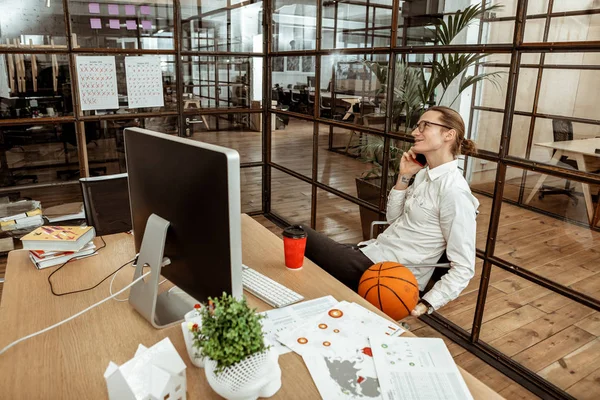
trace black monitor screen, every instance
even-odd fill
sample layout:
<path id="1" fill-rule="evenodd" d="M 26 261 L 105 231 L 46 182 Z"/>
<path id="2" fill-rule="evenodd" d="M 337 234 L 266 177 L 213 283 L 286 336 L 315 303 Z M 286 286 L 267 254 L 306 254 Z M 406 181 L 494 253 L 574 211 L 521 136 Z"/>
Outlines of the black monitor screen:
<path id="1" fill-rule="evenodd" d="M 205 301 L 208 296 L 218 296 L 223 292 L 232 293 L 232 255 L 231 246 L 241 247 L 241 243 L 231 243 L 230 212 L 239 219 L 239 155 L 234 151 L 204 144 L 190 140 L 138 129 L 125 129 L 125 143 L 131 207 L 136 251 L 140 249 L 148 217 L 154 213 L 170 222 L 164 255 L 170 258 L 172 265 L 162 268 L 162 275 L 200 302 Z M 231 154 L 237 158 L 237 170 L 227 171 L 231 166 Z M 233 192 L 237 199 L 230 199 L 229 185 L 238 186 Z M 237 248 L 239 252 L 239 262 L 241 265 L 241 249 Z M 228 155 L 214 149 L 224 149 Z"/>

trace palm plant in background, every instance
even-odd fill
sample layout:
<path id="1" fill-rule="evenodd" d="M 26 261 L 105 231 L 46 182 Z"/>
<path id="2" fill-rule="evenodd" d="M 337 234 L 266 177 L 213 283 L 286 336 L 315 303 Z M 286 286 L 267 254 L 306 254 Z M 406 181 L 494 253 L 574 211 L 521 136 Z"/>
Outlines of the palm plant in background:
<path id="1" fill-rule="evenodd" d="M 392 120 L 397 131 L 402 120 L 405 116 L 405 133 L 428 107 L 437 104 L 441 104 L 448 90 L 458 78 L 457 92 L 451 102 L 447 105 L 451 107 L 460 96 L 462 92 L 473 85 L 485 80 L 489 81 L 498 87 L 497 79 L 503 72 L 489 72 L 470 75 L 468 70 L 484 58 L 486 54 L 452 53 L 438 56 L 431 61 L 431 76 L 426 80 L 423 68 L 412 66 L 401 60 L 396 63 L 393 95 Z M 446 21 L 442 18 L 437 19 L 429 26 L 435 30 L 435 40 L 438 45 L 449 45 L 467 27 L 476 19 L 480 17 L 484 9 L 482 4 L 472 5 L 449 16 Z M 375 62 L 363 61 L 380 82 L 381 86 L 376 95 L 386 92 L 388 87 L 387 66 Z M 499 9 L 503 6 L 499 4 L 492 5 L 486 4 L 485 11 L 490 11 Z M 382 108 L 387 104 L 383 100 Z M 440 98 L 435 98 L 438 93 Z M 441 90 L 436 93 L 437 88 Z"/>

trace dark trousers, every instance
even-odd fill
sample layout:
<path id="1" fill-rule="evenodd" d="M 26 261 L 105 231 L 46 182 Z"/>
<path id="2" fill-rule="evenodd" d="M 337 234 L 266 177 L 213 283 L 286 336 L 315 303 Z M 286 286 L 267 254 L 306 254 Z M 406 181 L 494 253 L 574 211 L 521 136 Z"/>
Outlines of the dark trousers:
<path id="1" fill-rule="evenodd" d="M 363 272 L 369 268 L 373 263 L 370 259 L 361 252 L 357 246 L 348 244 L 343 244 L 336 242 L 325 235 L 315 231 L 309 227 L 303 226 L 307 234 L 307 240 L 305 256 L 334 277 L 351 289 L 357 291 L 359 282 Z"/>

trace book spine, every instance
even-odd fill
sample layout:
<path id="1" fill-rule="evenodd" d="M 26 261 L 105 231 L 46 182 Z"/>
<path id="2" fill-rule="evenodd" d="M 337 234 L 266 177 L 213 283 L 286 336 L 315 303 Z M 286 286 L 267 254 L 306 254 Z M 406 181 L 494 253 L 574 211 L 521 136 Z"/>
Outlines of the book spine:
<path id="1" fill-rule="evenodd" d="M 30 258 L 30 259 L 33 263 L 36 268 L 36 269 L 40 270 L 41 269 L 38 263 L 35 259 L 31 253 L 30 255 L 29 254 Z"/>

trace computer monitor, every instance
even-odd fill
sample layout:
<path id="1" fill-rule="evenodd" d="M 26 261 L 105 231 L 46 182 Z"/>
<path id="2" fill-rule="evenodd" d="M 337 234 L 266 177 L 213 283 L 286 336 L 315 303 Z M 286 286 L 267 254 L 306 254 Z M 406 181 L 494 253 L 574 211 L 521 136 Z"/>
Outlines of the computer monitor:
<path id="1" fill-rule="evenodd" d="M 130 303 L 156 327 L 166 327 L 183 319 L 184 314 L 192 309 L 194 304 L 227 292 L 238 298 L 242 297 L 241 216 L 240 203 L 240 171 L 239 154 L 235 150 L 138 128 L 126 128 L 124 135 L 132 220 L 136 249 L 139 253 L 135 277 L 141 276 L 144 264 L 148 264 L 154 272 L 158 271 L 185 293 L 175 290 L 158 295 L 158 274 L 154 273 L 131 288 Z M 170 265 L 160 268 L 163 254 L 170 260 Z"/>

